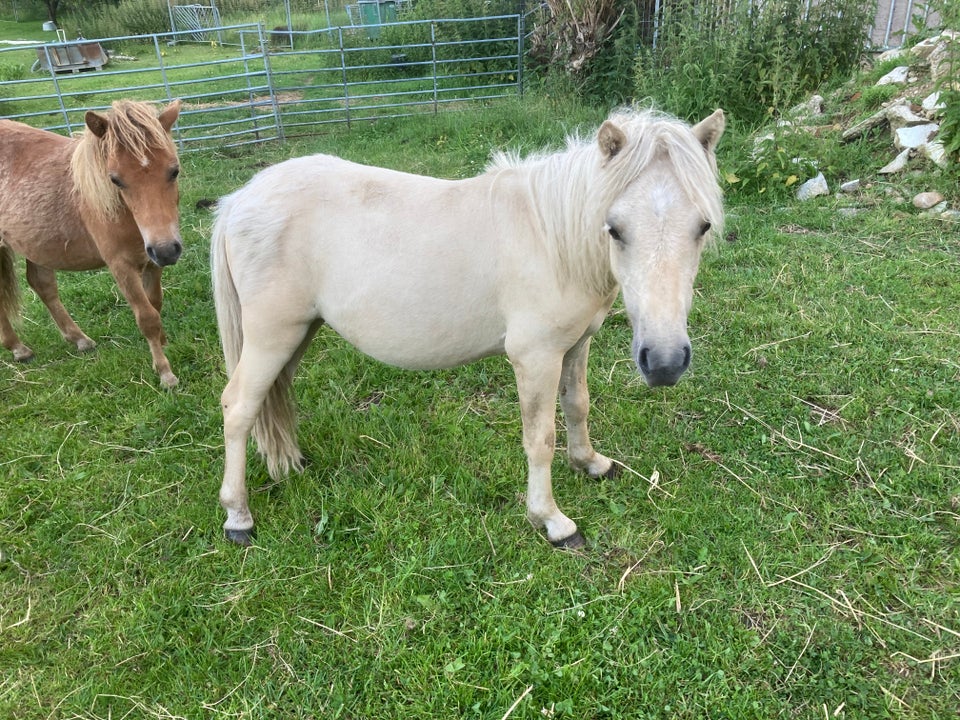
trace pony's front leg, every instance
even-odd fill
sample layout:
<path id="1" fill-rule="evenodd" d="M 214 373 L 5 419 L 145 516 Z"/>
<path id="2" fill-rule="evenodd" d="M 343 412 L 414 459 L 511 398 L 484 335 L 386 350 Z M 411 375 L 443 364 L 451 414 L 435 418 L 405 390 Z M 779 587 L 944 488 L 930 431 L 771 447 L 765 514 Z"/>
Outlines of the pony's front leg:
<path id="1" fill-rule="evenodd" d="M 135 266 L 123 260 L 108 262 L 108 266 L 122 293 L 133 311 L 137 325 L 148 344 L 151 354 L 154 368 L 160 377 L 161 384 L 167 388 L 173 388 L 179 383 L 163 350 L 165 340 L 159 312 L 150 300 L 144 287 L 144 275 L 140 265 Z"/>
<path id="2" fill-rule="evenodd" d="M 94 349 L 97 344 L 82 331 L 64 307 L 59 296 L 55 271 L 35 264 L 28 260 L 26 264 L 26 277 L 31 288 L 35 291 L 47 308 L 52 318 L 66 341 L 74 344 L 79 351 L 84 352 Z"/>
<path id="3" fill-rule="evenodd" d="M 571 465 L 593 477 L 614 477 L 618 474 L 619 466 L 610 459 L 596 452 L 590 442 L 587 420 L 590 403 L 590 398 L 586 380 L 589 349 L 591 336 L 585 336 L 564 355 L 559 391 L 561 407 L 566 421 L 568 454 Z"/>
<path id="4" fill-rule="evenodd" d="M 162 313 L 163 294 L 162 290 L 161 277 L 163 268 L 160 267 L 151 262 L 145 266 L 142 275 L 142 281 L 145 292 L 151 304 L 158 313 Z M 162 346 L 166 346 L 167 342 L 164 330 L 161 324 L 160 333 L 160 342 Z"/>
<path id="5" fill-rule="evenodd" d="M 535 527 L 543 528 L 549 540 L 555 547 L 581 548 L 585 542 L 574 521 L 561 512 L 554 499 L 552 489 L 551 467 L 555 449 L 555 417 L 557 390 L 561 372 L 561 361 L 557 356 L 542 356 L 536 357 L 525 357 L 521 360 L 511 357 L 515 370 L 518 387 L 523 429 L 523 442 L 528 461 L 527 517 Z"/>

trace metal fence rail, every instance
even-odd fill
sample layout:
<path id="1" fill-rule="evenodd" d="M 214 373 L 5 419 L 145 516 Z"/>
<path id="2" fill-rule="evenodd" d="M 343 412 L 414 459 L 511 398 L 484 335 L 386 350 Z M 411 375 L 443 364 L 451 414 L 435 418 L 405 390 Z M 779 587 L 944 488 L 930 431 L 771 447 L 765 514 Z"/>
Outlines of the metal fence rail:
<path id="1" fill-rule="evenodd" d="M 375 43 L 364 28 L 329 28 L 313 31 L 284 31 L 284 46 L 271 45 L 272 34 L 260 23 L 218 27 L 211 31 L 227 41 L 207 44 L 209 51 L 189 53 L 200 60 L 180 61 L 177 45 L 190 39 L 191 31 L 82 41 L 100 44 L 104 49 L 137 47 L 137 58 L 112 53 L 109 64 L 94 72 L 60 72 L 48 61 L 40 72 L 23 70 L 21 77 L 0 81 L 0 116 L 67 134 L 83 129 L 85 111 L 107 109 L 113 99 L 125 98 L 158 101 L 181 99 L 184 105 L 174 133 L 181 151 L 245 144 L 316 132 L 325 125 L 439 112 L 444 107 L 522 94 L 523 18 L 514 14 L 494 17 L 389 23 L 379 26 Z M 63 42 L 0 48 L 0 60 L 9 52 L 22 64 L 40 60 L 76 43 Z"/>

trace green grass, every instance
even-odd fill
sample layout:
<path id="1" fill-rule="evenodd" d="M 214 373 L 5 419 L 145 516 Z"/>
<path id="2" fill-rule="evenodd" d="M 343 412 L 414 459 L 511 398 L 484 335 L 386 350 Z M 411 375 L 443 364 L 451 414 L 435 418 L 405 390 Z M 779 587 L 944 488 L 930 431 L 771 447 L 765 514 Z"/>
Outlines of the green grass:
<path id="1" fill-rule="evenodd" d="M 264 165 L 313 151 L 332 151 L 360 161 L 453 177 L 478 173 L 492 148 L 557 145 L 567 130 L 600 120 L 602 111 L 531 98 L 475 112 L 366 126 L 280 147 L 186 154 L 182 159 L 184 257 L 165 274 L 168 354 L 182 383 L 174 393 L 161 391 L 129 311 L 107 273 L 61 274 L 64 302 L 99 348 L 80 356 L 62 342 L 38 301 L 27 291 L 23 336 L 38 355 L 30 366 L 0 359 L 0 717 L 39 718 L 639 718 L 954 718 L 960 699 L 960 551 L 960 370 L 955 312 L 960 303 L 956 228 L 875 196 L 856 218 L 839 217 L 834 199 L 801 206 L 731 199 L 727 239 L 705 256 L 690 323 L 694 368 L 674 389 L 647 390 L 630 365 L 628 324 L 619 306 L 594 341 L 592 433 L 598 448 L 632 468 L 618 480 L 590 480 L 555 462 L 557 499 L 589 536 L 587 552 L 554 552 L 524 520 L 524 467 L 514 380 L 507 361 L 495 358 L 455 371 L 409 374 L 365 359 L 330 332 L 320 333 L 297 381 L 303 446 L 313 461 L 305 474 L 271 484 L 260 461 L 250 461 L 251 507 L 258 521 L 258 546 L 244 551 L 223 541 L 217 495 L 223 464 L 218 396 L 224 382 L 206 268 L 210 215 L 194 203 L 232 191 Z M 733 163 L 721 144 L 721 170 Z"/>

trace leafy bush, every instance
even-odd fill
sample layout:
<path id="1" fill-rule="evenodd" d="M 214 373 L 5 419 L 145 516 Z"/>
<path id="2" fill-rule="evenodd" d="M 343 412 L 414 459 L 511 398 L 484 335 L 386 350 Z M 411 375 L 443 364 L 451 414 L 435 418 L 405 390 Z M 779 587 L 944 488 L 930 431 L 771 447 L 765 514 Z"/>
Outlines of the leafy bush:
<path id="1" fill-rule="evenodd" d="M 827 81 L 847 74 L 858 65 L 865 42 L 865 29 L 872 19 L 872 4 L 849 0 L 818 4 L 808 9 L 806 0 L 771 0 L 759 6 L 747 0 L 733 4 L 730 9 L 688 0 L 680 0 L 665 5 L 659 25 L 656 45 L 645 46 L 637 55 L 634 75 L 636 96 L 650 96 L 665 108 L 683 117 L 697 117 L 716 107 L 723 107 L 736 117 L 747 122 L 759 122 L 795 104 L 803 94 Z"/>
<path id="2" fill-rule="evenodd" d="M 75 26 L 77 33 L 89 38 L 105 38 L 132 35 L 140 35 L 169 32 L 170 28 L 169 8 L 166 0 L 121 0 L 115 5 L 88 5 L 73 12 L 63 25 L 71 34 Z"/>
<path id="3" fill-rule="evenodd" d="M 784 197 L 794 185 L 815 175 L 816 167 L 812 161 L 803 159 L 802 137 L 793 133 L 787 128 L 778 128 L 773 132 L 758 138 L 752 136 L 723 138 L 735 147 L 727 149 L 728 167 L 721 175 L 729 190 L 749 195 L 767 195 L 773 197 Z"/>
<path id="4" fill-rule="evenodd" d="M 955 36 L 950 44 L 950 70 L 939 84 L 940 98 L 945 106 L 940 122 L 939 137 L 948 155 L 956 162 L 960 162 L 960 81 L 956 78 L 960 78 L 960 37 Z M 937 0 L 935 4 L 941 15 L 943 27 L 960 32 L 960 3 Z"/>
<path id="5" fill-rule="evenodd" d="M 480 0 L 421 0 L 403 13 L 402 21 L 411 23 L 384 27 L 379 38 L 381 45 L 388 47 L 403 47 L 403 60 L 396 66 L 401 70 L 406 62 L 412 64 L 430 62 L 434 56 L 433 42 L 438 45 L 436 57 L 445 61 L 470 58 L 471 63 L 458 65 L 452 72 L 460 74 L 476 74 L 478 78 L 485 72 L 502 70 L 503 63 L 498 60 L 487 62 L 475 60 L 480 54 L 494 58 L 516 52 L 517 23 L 515 18 L 509 17 L 500 19 L 496 17 L 518 13 L 517 3 L 513 0 L 495 0 L 491 2 Z M 434 25 L 424 21 L 453 18 L 478 19 L 472 23 L 441 23 Z M 505 38 L 494 42 L 489 38 Z"/>

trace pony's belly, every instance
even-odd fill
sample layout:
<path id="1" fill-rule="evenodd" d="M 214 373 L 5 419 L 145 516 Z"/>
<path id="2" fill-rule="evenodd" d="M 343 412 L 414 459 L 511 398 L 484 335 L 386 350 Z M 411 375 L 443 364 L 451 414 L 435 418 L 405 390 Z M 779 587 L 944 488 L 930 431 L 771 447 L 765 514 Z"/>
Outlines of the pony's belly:
<path id="1" fill-rule="evenodd" d="M 486 332 L 479 328 L 444 328 L 386 323 L 368 323 L 346 327 L 341 323 L 327 321 L 330 327 L 361 352 L 381 362 L 400 368 L 414 370 L 433 370 L 461 366 L 488 356 L 502 354 L 504 350 L 502 334 Z"/>
<path id="2" fill-rule="evenodd" d="M 104 262 L 98 250 L 90 239 L 82 235 L 82 230 L 78 229 L 75 236 L 65 236 L 38 222 L 23 223 L 20 218 L 14 219 L 0 215 L 4 222 L 1 241 L 17 254 L 22 256 L 34 264 L 54 270 L 65 270 L 72 271 L 97 269 L 104 266 Z M 26 211 L 23 216 L 34 219 L 42 216 Z"/>

